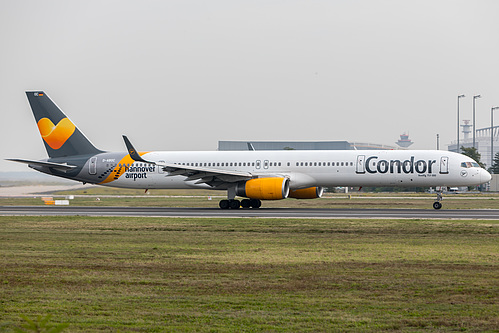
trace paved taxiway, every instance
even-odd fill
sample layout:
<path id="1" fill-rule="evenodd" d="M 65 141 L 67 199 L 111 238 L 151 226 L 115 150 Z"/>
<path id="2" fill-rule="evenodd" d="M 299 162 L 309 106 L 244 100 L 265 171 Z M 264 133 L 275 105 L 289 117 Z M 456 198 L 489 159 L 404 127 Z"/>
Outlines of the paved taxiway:
<path id="1" fill-rule="evenodd" d="M 50 215 L 65 216 L 130 216 L 185 217 L 246 217 L 269 218 L 383 218 L 387 219 L 410 218 L 421 218 L 432 219 L 436 218 L 453 219 L 484 219 L 499 220 L 499 209 L 489 210 L 458 210 L 406 209 L 315 209 L 271 208 L 251 209 L 223 210 L 216 208 L 180 208 L 158 207 L 93 207 L 61 206 L 1 206 L 0 215 L 7 215 L 46 216 Z"/>

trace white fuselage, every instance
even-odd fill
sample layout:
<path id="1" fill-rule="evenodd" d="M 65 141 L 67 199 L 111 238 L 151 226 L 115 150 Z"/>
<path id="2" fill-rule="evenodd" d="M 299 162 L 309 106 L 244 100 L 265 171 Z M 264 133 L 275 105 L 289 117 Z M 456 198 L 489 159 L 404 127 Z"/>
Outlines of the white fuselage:
<path id="1" fill-rule="evenodd" d="M 402 186 L 406 187 L 421 186 L 468 186 L 481 184 L 490 180 L 490 174 L 467 156 L 446 151 L 391 150 L 311 151 L 209 151 L 187 152 L 151 152 L 141 155 L 146 160 L 151 161 L 221 170 L 249 172 L 254 178 L 269 177 L 289 177 L 291 190 L 317 186 Z M 192 180 L 185 176 L 171 176 L 160 167 L 144 163 L 131 161 L 126 156 L 112 159 L 107 157 L 108 153 L 97 155 L 97 164 L 102 163 L 109 167 L 124 168 L 117 178 L 97 183 L 103 185 L 127 188 L 147 188 L 151 189 L 168 188 L 176 189 L 189 188 L 211 188 L 209 185 Z"/>

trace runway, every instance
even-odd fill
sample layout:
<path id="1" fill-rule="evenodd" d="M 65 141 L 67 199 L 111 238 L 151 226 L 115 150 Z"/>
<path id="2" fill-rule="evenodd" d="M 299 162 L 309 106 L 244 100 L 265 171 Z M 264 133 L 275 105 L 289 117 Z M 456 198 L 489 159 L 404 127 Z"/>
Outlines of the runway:
<path id="1" fill-rule="evenodd" d="M 0 215 L 7 216 L 19 215 L 24 216 L 117 216 L 144 217 L 175 217 L 238 218 L 373 218 L 396 219 L 480 219 L 499 220 L 499 209 L 487 210 L 458 210 L 408 209 L 317 209 L 271 208 L 224 210 L 216 208 L 181 208 L 159 207 L 110 207 L 56 206 L 1 206 Z"/>

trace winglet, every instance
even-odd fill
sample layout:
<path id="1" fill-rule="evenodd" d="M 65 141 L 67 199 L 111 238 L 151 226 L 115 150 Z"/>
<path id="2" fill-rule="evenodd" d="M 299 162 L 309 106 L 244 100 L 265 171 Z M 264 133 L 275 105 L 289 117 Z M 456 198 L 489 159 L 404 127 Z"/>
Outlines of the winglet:
<path id="1" fill-rule="evenodd" d="M 124 134 L 123 137 L 123 138 L 129 154 L 131 158 L 135 161 L 148 163 L 152 163 L 147 161 L 146 161 L 143 159 L 142 158 L 135 149 L 129 140 Z"/>

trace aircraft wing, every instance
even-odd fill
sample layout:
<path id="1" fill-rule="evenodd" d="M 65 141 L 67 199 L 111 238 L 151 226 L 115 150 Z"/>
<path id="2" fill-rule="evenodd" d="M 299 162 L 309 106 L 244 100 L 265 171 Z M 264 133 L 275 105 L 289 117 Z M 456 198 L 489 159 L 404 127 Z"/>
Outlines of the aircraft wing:
<path id="1" fill-rule="evenodd" d="M 220 186 L 226 183 L 231 183 L 254 178 L 254 175 L 248 172 L 227 170 L 211 168 L 191 166 L 153 161 L 148 161 L 142 158 L 136 151 L 127 137 L 123 135 L 123 138 L 128 151 L 133 160 L 156 165 L 168 173 L 166 176 L 185 176 L 187 181 L 192 181 L 197 180 L 196 184 L 200 184 L 204 183 L 214 187 Z"/>
<path id="2" fill-rule="evenodd" d="M 214 187 L 222 185 L 224 183 L 231 183 L 254 178 L 252 174 L 248 172 L 232 171 L 202 167 L 198 167 L 175 164 L 170 164 L 162 162 L 151 162 L 161 168 L 168 173 L 167 176 L 175 176 L 179 175 L 187 177 L 187 181 L 199 180 L 195 183 L 198 184 L 205 183 Z"/>
<path id="3" fill-rule="evenodd" d="M 8 159 L 6 160 L 27 164 L 29 166 L 33 165 L 43 167 L 48 167 L 58 169 L 62 171 L 67 171 L 76 168 L 77 166 L 60 163 L 49 162 L 43 161 L 30 160 L 22 159 Z"/>

